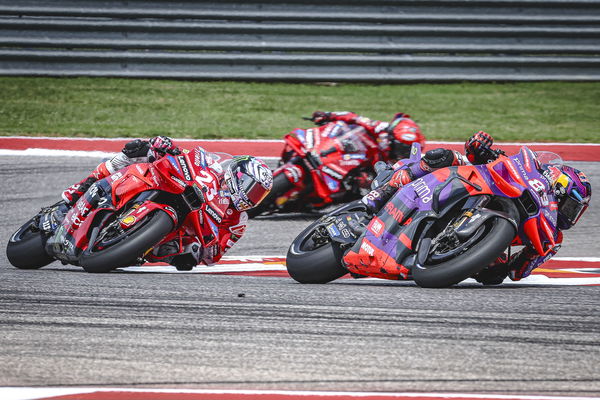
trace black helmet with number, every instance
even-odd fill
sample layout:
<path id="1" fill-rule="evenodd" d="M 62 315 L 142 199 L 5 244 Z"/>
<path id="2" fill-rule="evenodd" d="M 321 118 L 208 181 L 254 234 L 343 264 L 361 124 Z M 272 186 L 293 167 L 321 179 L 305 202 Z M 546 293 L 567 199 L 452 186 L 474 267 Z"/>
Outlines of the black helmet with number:
<path id="1" fill-rule="evenodd" d="M 235 208 L 239 211 L 245 211 L 258 205 L 267 195 L 271 189 L 273 184 L 273 178 L 272 173 L 266 164 L 259 159 L 251 156 L 235 156 L 228 164 L 224 173 L 224 179 L 230 192 L 232 202 Z"/>

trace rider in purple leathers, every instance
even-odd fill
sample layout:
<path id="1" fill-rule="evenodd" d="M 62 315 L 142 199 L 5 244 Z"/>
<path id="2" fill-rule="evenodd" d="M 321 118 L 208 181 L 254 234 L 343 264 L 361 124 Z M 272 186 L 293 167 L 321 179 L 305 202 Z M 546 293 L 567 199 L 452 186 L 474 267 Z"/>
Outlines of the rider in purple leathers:
<path id="1" fill-rule="evenodd" d="M 553 187 L 554 193 L 558 201 L 558 228 L 555 235 L 555 247 L 545 256 L 541 256 L 534 248 L 527 246 L 510 257 L 504 255 L 475 276 L 476 280 L 484 284 L 499 284 L 508 276 L 512 281 L 517 281 L 530 275 L 532 271 L 556 254 L 562 242 L 563 236 L 561 231 L 569 229 L 575 225 L 588 206 L 591 198 L 591 185 L 585 175 L 581 171 L 565 165 L 560 168 L 560 175 L 550 182 Z M 370 212 L 375 213 L 381 209 L 399 188 L 437 169 L 452 166 L 475 164 L 484 164 L 495 160 L 503 152 L 491 149 L 494 139 L 487 133 L 481 131 L 476 133 L 466 141 L 465 146 L 466 157 L 456 151 L 440 148 L 427 151 L 419 162 L 408 162 L 404 159 L 393 165 L 394 172 L 389 182 L 373 190 L 362 199 Z"/>

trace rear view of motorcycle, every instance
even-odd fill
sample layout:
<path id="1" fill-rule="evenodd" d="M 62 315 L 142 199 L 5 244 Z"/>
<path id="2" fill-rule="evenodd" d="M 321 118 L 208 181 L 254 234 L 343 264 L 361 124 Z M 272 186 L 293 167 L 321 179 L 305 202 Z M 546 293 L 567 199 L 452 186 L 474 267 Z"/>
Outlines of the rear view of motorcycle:
<path id="1" fill-rule="evenodd" d="M 250 217 L 268 213 L 308 211 L 357 199 L 368 193 L 371 182 L 375 175 L 372 164 L 382 157 L 377 144 L 362 127 L 349 125 L 339 120 L 319 127 L 308 129 L 296 129 L 284 137 L 285 144 L 278 167 L 273 173 L 274 178 L 272 191 L 260 205 L 248 212 Z"/>
<path id="2" fill-rule="evenodd" d="M 208 153 L 201 148 L 197 148 L 190 152 L 186 151 L 180 155 L 168 155 L 152 163 L 140 163 L 131 165 L 93 184 L 81 198 L 70 208 L 63 201 L 44 208 L 12 235 L 7 246 L 7 256 L 12 265 L 21 269 L 38 269 L 58 259 L 64 264 L 80 266 L 89 272 L 107 272 L 119 267 L 143 263 L 152 250 L 165 243 L 181 241 L 182 235 L 192 233 L 202 240 L 202 246 L 213 246 L 218 240 L 218 224 L 225 214 L 226 205 L 220 204 L 216 195 L 220 163 L 232 157 L 228 155 Z M 178 254 L 168 254 L 172 257 Z"/>
<path id="3" fill-rule="evenodd" d="M 554 245 L 557 217 L 556 202 L 550 189 L 551 183 L 542 174 L 540 156 L 524 146 L 518 154 L 510 157 L 500 155 L 496 161 L 485 165 L 448 167 L 437 170 L 406 185 L 397 191 L 379 212 L 371 215 L 360 201 L 343 206 L 316 221 L 298 235 L 290 247 L 287 256 L 287 268 L 292 278 L 301 283 L 326 283 L 347 274 L 395 280 L 414 280 L 420 287 L 448 287 L 473 276 L 485 268 L 513 244 L 529 244 L 541 255 L 548 254 Z M 420 148 L 414 144 L 411 154 L 412 161 L 420 159 Z M 557 157 L 544 157 L 560 164 Z"/>

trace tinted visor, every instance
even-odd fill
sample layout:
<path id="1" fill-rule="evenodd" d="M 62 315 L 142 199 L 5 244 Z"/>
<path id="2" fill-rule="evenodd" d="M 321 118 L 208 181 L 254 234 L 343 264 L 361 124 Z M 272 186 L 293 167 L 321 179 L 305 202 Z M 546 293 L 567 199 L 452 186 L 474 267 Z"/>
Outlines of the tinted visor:
<path id="1" fill-rule="evenodd" d="M 253 178 L 247 175 L 242 173 L 240 178 L 238 178 L 238 182 L 240 191 L 245 195 L 247 202 L 251 204 L 251 206 L 255 206 L 261 202 L 268 193 L 268 191 L 259 183 Z"/>
<path id="2" fill-rule="evenodd" d="M 574 225 L 585 211 L 587 209 L 588 205 L 570 196 L 566 196 L 559 208 L 559 213 L 572 225 Z"/>

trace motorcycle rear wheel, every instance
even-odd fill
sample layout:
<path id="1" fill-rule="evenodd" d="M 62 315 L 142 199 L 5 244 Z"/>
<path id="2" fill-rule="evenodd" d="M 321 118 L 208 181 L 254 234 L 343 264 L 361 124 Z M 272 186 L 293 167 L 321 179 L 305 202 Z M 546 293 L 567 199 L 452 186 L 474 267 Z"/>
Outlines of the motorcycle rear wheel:
<path id="1" fill-rule="evenodd" d="M 145 220 L 142 226 L 130 233 L 125 232 L 125 237 L 115 244 L 100 250 L 93 250 L 96 243 L 90 244 L 90 248 L 84 251 L 79 258 L 79 263 L 85 271 L 95 273 L 105 273 L 120 267 L 130 266 L 136 262 L 139 257 L 143 256 L 146 251 L 154 246 L 162 240 L 173 228 L 173 221 L 166 212 L 157 210 Z"/>
<path id="2" fill-rule="evenodd" d="M 47 238 L 45 233 L 39 230 L 35 230 L 31 229 L 34 224 L 33 217 L 13 234 L 8 242 L 6 251 L 9 262 L 15 267 L 21 269 L 37 269 L 47 265 L 54 261 L 54 258 L 47 254 L 45 250 L 45 246 Z"/>
<path id="3" fill-rule="evenodd" d="M 516 230 L 513 224 L 500 216 L 492 219 L 483 234 L 474 245 L 463 253 L 448 261 L 432 265 L 424 265 L 413 268 L 412 272 L 412 276 L 416 284 L 425 288 L 439 288 L 448 287 L 460 282 L 474 275 L 496 260 L 497 257 L 510 245 L 516 234 Z"/>

